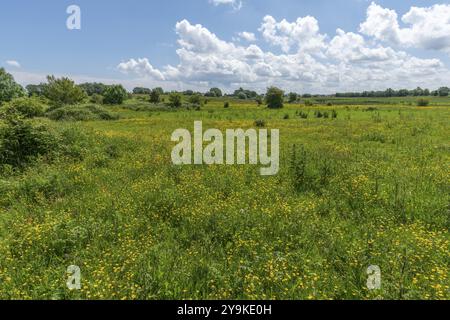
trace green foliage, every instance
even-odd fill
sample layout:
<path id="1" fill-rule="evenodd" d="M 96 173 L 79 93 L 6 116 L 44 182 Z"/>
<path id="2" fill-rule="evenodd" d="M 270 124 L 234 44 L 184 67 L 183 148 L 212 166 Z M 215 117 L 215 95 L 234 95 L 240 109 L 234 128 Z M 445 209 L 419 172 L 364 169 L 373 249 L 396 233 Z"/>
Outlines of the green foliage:
<path id="1" fill-rule="evenodd" d="M 182 98 L 181 94 L 180 94 L 176 92 L 172 92 L 169 96 L 169 106 L 173 108 L 178 108 L 182 106 Z"/>
<path id="2" fill-rule="evenodd" d="M 107 87 L 108 86 L 102 83 L 97 83 L 93 82 L 95 83 L 84 83 L 79 85 L 79 87 L 85 91 L 87 95 L 91 96 L 96 95 L 103 95 L 103 94 Z"/>
<path id="3" fill-rule="evenodd" d="M 450 88 L 446 87 L 442 87 L 438 89 L 438 95 L 441 97 L 446 97 L 448 96 L 450 92 Z"/>
<path id="4" fill-rule="evenodd" d="M 255 121 L 254 124 L 257 127 L 265 127 L 266 125 L 266 121 L 262 119 L 259 119 Z"/>
<path id="5" fill-rule="evenodd" d="M 109 104 L 111 105 L 116 104 L 118 105 L 123 104 L 124 101 L 128 98 L 128 94 L 124 87 L 121 85 L 110 85 L 112 86 L 108 86 L 104 92 L 104 98 L 103 100 L 104 104 Z"/>
<path id="6" fill-rule="evenodd" d="M 290 94 L 289 92 L 288 98 L 288 102 L 290 103 L 294 103 L 296 102 L 298 98 L 298 94 L 293 92 L 291 92 Z"/>
<path id="7" fill-rule="evenodd" d="M 152 91 L 148 88 L 140 87 L 135 87 L 133 90 L 133 94 L 144 94 L 149 95 L 151 92 Z"/>
<path id="8" fill-rule="evenodd" d="M 87 106 L 68 106 L 56 109 L 49 112 L 47 116 L 52 120 L 59 121 L 80 121 L 103 120 L 116 120 L 119 118 L 118 115 L 112 113 L 98 106 L 94 105 L 89 105 Z"/>
<path id="9" fill-rule="evenodd" d="M 4 102 L 8 102 L 15 98 L 20 97 L 24 97 L 25 93 L 24 89 L 20 85 L 16 83 L 12 75 L 6 72 L 4 68 L 0 68 L 0 105 Z"/>
<path id="10" fill-rule="evenodd" d="M 265 97 L 268 108 L 273 109 L 278 109 L 283 108 L 284 95 L 284 91 L 278 88 L 274 87 L 267 88 L 267 92 Z"/>
<path id="11" fill-rule="evenodd" d="M 27 164 L 39 156 L 43 156 L 49 153 L 53 148 L 55 144 L 55 140 L 45 126 L 38 126 L 32 125 L 30 121 L 26 121 L 14 115 L 12 115 L 6 118 L 6 125 L 0 127 L 0 164 L 4 169 L 4 166 L 11 166 L 14 168 L 20 168 Z"/>
<path id="12" fill-rule="evenodd" d="M 40 99 L 36 98 L 28 98 L 25 97 L 21 98 L 17 98 L 6 104 L 1 108 L 1 113 L 13 114 L 17 114 L 25 118 L 31 118 L 43 116 L 46 106 Z"/>
<path id="13" fill-rule="evenodd" d="M 230 108 L 230 104 L 227 100 L 225 103 L 224 101 L 224 108 Z"/>
<path id="14" fill-rule="evenodd" d="M 161 90 L 159 90 L 155 88 L 150 93 L 150 102 L 153 103 L 159 103 L 161 100 Z"/>
<path id="15" fill-rule="evenodd" d="M 71 79 L 63 77 L 58 79 L 53 76 L 47 76 L 48 83 L 44 87 L 44 95 L 50 102 L 52 106 L 56 107 L 60 107 L 66 105 L 72 105 L 77 104 L 83 102 L 86 98 L 86 93 L 78 86 Z"/>
<path id="16" fill-rule="evenodd" d="M 203 106 L 203 102 L 204 103 L 201 95 L 197 94 L 195 94 L 189 97 L 189 102 L 195 106 Z"/>
<path id="17" fill-rule="evenodd" d="M 417 106 L 424 107 L 429 106 L 430 102 L 428 99 L 419 99 L 417 102 Z"/>
<path id="18" fill-rule="evenodd" d="M 205 93 L 205 96 L 210 97 L 222 97 L 222 91 L 218 88 L 212 88 L 208 91 L 210 92 Z"/>
<path id="19" fill-rule="evenodd" d="M 313 102 L 310 100 L 305 100 L 304 102 L 305 106 L 313 106 Z"/>
<path id="20" fill-rule="evenodd" d="M 92 94 L 92 95 L 89 100 L 90 102 L 96 104 L 101 104 L 99 105 L 103 104 L 104 98 L 102 95 L 96 93 Z"/>
<path id="21" fill-rule="evenodd" d="M 26 91 L 27 91 L 29 96 L 31 97 L 34 96 L 40 97 L 44 96 L 44 92 L 45 84 L 41 83 L 42 84 L 36 85 L 31 84 L 26 86 Z"/>

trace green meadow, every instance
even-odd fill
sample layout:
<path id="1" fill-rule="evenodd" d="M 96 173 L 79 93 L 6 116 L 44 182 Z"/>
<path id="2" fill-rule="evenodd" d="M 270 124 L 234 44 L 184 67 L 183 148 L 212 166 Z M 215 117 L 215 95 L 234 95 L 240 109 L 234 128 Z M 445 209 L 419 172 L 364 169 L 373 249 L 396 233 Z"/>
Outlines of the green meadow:
<path id="1" fill-rule="evenodd" d="M 38 117 L 28 121 L 36 126 L 45 125 L 58 140 L 58 151 L 39 157 L 21 168 L 3 167 L 0 177 L 0 299 L 450 299 L 449 131 L 450 98 L 431 98 L 429 107 L 416 107 L 416 98 L 327 98 L 323 101 L 312 99 L 312 105 L 286 103 L 283 109 L 272 110 L 251 101 L 212 97 L 202 108 L 174 108 L 151 104 L 145 96 L 135 96 L 122 105 L 102 106 L 115 117 L 108 120 L 59 121 Z M 171 160 L 171 133 L 178 128 L 193 130 L 194 121 L 202 120 L 204 129 L 266 128 L 280 130 L 280 171 L 276 176 L 262 177 L 258 165 L 198 165 L 174 166 Z M 70 264 L 81 268 L 81 290 L 68 290 L 66 269 Z M 381 268 L 381 289 L 367 289 L 367 269 L 372 264 Z"/>

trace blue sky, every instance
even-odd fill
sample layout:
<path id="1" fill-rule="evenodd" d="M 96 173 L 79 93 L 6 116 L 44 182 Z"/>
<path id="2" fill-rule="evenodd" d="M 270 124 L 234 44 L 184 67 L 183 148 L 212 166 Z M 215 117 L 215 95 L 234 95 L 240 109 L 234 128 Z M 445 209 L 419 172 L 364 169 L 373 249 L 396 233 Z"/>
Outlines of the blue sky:
<path id="1" fill-rule="evenodd" d="M 324 71 L 327 67 L 339 77 L 339 84 L 331 84 L 334 89 L 357 89 L 354 84 L 363 81 L 369 86 L 375 88 L 385 83 L 381 78 L 371 79 L 370 72 L 363 75 L 362 70 L 379 70 L 381 58 L 363 66 L 361 61 L 373 58 L 383 48 L 395 51 L 386 62 L 399 68 L 399 59 L 405 59 L 405 64 L 415 69 L 417 59 L 423 60 L 411 76 L 419 75 L 423 66 L 436 69 L 433 76 L 419 81 L 401 81 L 408 76 L 400 70 L 393 75 L 392 87 L 421 84 L 437 85 L 448 79 L 436 78 L 437 74 L 447 70 L 450 64 L 448 39 L 441 36 L 423 40 L 414 29 L 394 32 L 405 34 L 405 40 L 383 37 L 393 30 L 380 30 L 381 34 L 367 30 L 361 32 L 360 26 L 367 18 L 367 11 L 372 2 L 360 0 L 242 0 L 242 6 L 239 10 L 236 3 L 214 5 L 213 0 L 193 0 L 189 1 L 173 0 L 131 0 L 127 1 L 111 0 L 44 0 L 40 1 L 18 0 L 3 0 L 0 5 L 0 37 L 2 45 L 0 52 L 0 64 L 15 75 L 21 83 L 38 82 L 45 74 L 68 75 L 80 81 L 87 79 L 98 79 L 112 82 L 121 81 L 128 87 L 139 84 L 150 86 L 161 84 L 169 88 L 200 88 L 217 85 L 230 89 L 240 85 L 256 88 L 263 88 L 272 83 L 303 90 L 325 91 L 333 80 Z M 401 17 L 415 7 L 422 8 L 428 22 L 424 25 L 429 27 L 442 9 L 431 10 L 432 6 L 437 4 L 446 5 L 448 1 L 380 1 L 376 2 L 378 10 L 394 10 L 398 15 L 400 28 L 412 27 L 401 21 Z M 338 28 L 361 36 L 365 40 L 363 44 L 345 57 L 337 57 L 339 47 L 331 54 L 331 43 Z M 304 29 L 296 34 L 282 31 L 281 22 L 284 18 L 289 23 L 308 16 L 313 17 L 320 28 L 318 32 L 308 35 Z M 67 30 L 66 25 L 66 8 L 73 3 L 81 8 L 81 30 Z M 248 61 L 238 53 L 240 47 L 245 49 L 252 45 L 261 50 L 264 56 Z M 187 59 L 183 60 L 177 50 L 184 47 L 176 41 L 185 39 L 194 42 L 185 44 L 184 49 L 196 56 L 205 58 L 202 63 Z M 279 28 L 269 39 L 260 28 L 266 15 L 273 17 L 272 26 Z M 326 36 L 325 44 L 310 52 L 301 47 L 307 39 L 319 39 L 322 35 Z M 217 41 L 210 38 L 211 34 L 216 36 L 218 45 L 213 51 L 192 49 L 198 45 L 195 41 Z M 153 69 L 158 70 L 158 76 L 152 71 L 146 72 L 148 65 L 128 65 L 119 69 L 118 64 L 145 57 Z M 240 39 L 238 34 L 244 31 L 253 33 L 257 39 L 250 41 Z M 286 58 L 295 71 L 289 74 L 281 69 L 282 61 Z M 346 80 L 348 74 L 357 70 L 362 74 L 360 78 Z M 283 50 L 282 45 L 273 44 L 279 40 L 291 43 L 289 50 Z M 442 32 L 446 31 L 450 21 L 436 25 Z M 372 26 L 383 24 L 376 21 L 382 16 L 374 14 Z M 184 20 L 188 22 L 182 31 L 175 26 Z M 178 69 L 170 72 L 166 69 L 168 65 Z M 403 57 L 397 52 L 404 52 L 408 57 Z M 441 64 L 432 63 L 431 59 L 438 60 Z M 246 73 L 254 73 L 254 77 L 247 77 Z M 222 59 L 226 65 L 218 67 Z M 307 64 L 314 64 L 314 68 L 309 68 Z M 199 23 L 203 28 L 194 28 Z M 359 57 L 361 52 L 368 57 Z M 301 21 L 298 28 L 304 28 Z M 444 43 L 436 45 L 436 40 Z M 237 48 L 229 48 L 228 43 Z"/>

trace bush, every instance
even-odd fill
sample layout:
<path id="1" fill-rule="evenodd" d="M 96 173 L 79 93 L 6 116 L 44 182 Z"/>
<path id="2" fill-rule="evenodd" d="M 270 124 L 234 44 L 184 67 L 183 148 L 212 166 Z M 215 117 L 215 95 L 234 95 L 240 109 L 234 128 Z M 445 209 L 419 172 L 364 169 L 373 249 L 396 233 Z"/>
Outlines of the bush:
<path id="1" fill-rule="evenodd" d="M 199 94 L 195 94 L 189 97 L 189 102 L 195 106 L 200 106 L 200 108 L 203 104 L 203 101 L 201 96 Z"/>
<path id="2" fill-rule="evenodd" d="M 304 106 L 312 106 L 313 105 L 312 101 L 308 100 L 305 100 L 304 104 L 306 105 Z"/>
<path id="3" fill-rule="evenodd" d="M 150 94 L 150 101 L 151 103 L 155 103 L 155 104 L 160 102 L 161 93 L 160 90 L 156 89 L 153 89 Z"/>
<path id="4" fill-rule="evenodd" d="M 230 107 L 230 103 L 229 102 L 225 102 L 224 104 L 224 108 L 229 108 Z"/>
<path id="5" fill-rule="evenodd" d="M 23 88 L 18 84 L 15 81 L 12 75 L 8 73 L 2 68 L 0 68 L 0 105 L 4 102 L 8 102 L 15 98 L 21 97 L 25 96 L 25 92 Z"/>
<path id="6" fill-rule="evenodd" d="M 50 100 L 52 106 L 56 107 L 60 107 L 66 105 L 71 105 L 80 103 L 85 100 L 86 94 L 83 89 L 76 85 L 73 81 L 68 78 L 62 78 L 58 79 L 53 76 L 47 76 L 48 83 L 44 87 L 44 96 Z"/>
<path id="7" fill-rule="evenodd" d="M 33 126 L 30 122 L 13 116 L 7 118 L 6 125 L 0 128 L 0 165 L 4 166 L 7 165 L 17 168 L 23 167 L 23 166 L 39 156 L 44 156 L 54 149 L 56 145 L 56 140 L 44 126 Z"/>
<path id="8" fill-rule="evenodd" d="M 60 121 L 79 121 L 102 120 L 117 120 L 119 117 L 116 115 L 111 113 L 104 109 L 94 105 L 90 105 L 82 107 L 74 106 L 69 106 L 56 109 L 48 113 L 47 115 L 51 120 Z"/>
<path id="9" fill-rule="evenodd" d="M 174 92 L 169 95 L 169 106 L 173 108 L 178 108 L 182 106 L 182 97 L 179 93 L 175 92 Z"/>
<path id="10" fill-rule="evenodd" d="M 288 99 L 289 103 L 294 103 L 296 102 L 298 98 L 298 94 L 293 92 L 291 92 L 290 94 L 289 92 Z"/>
<path id="11" fill-rule="evenodd" d="M 429 106 L 430 102 L 429 100 L 425 99 L 419 99 L 417 102 L 417 106 L 424 107 Z"/>
<path id="12" fill-rule="evenodd" d="M 267 121 L 263 120 L 259 119 L 261 120 L 256 120 L 255 122 L 255 126 L 258 127 L 264 127 L 266 126 L 266 122 Z"/>
<path id="13" fill-rule="evenodd" d="M 278 109 L 283 108 L 284 93 L 282 90 L 275 87 L 271 87 L 267 89 L 266 98 L 266 102 L 268 106 L 268 108 L 273 109 Z"/>
<path id="14" fill-rule="evenodd" d="M 104 97 L 102 95 L 95 93 L 91 96 L 90 101 L 91 103 L 98 104 L 103 104 Z"/>
<path id="15" fill-rule="evenodd" d="M 336 119 L 338 115 L 336 111 L 337 110 L 332 110 L 332 118 L 335 119 Z"/>
<path id="16" fill-rule="evenodd" d="M 4 116 L 4 114 L 17 114 L 25 118 L 32 118 L 36 117 L 43 116 L 46 107 L 39 99 L 35 98 L 27 98 L 19 98 L 15 99 L 8 103 L 2 108 L 1 112 Z"/>
<path id="17" fill-rule="evenodd" d="M 128 94 L 127 92 L 122 85 L 111 85 L 106 88 L 104 92 L 104 97 L 103 101 L 105 104 L 109 104 L 111 105 L 116 104 L 120 105 L 121 104 L 128 98 Z"/>
<path id="18" fill-rule="evenodd" d="M 302 111 L 299 113 L 299 117 L 302 119 L 307 119 L 308 118 L 308 114 Z"/>

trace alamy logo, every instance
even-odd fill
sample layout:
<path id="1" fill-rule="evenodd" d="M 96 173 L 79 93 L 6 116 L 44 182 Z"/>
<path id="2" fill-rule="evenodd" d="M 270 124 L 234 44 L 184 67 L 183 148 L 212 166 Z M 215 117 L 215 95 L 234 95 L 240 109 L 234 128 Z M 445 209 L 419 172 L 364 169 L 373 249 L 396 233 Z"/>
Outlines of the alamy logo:
<path id="1" fill-rule="evenodd" d="M 209 129 L 203 133 L 202 121 L 196 121 L 194 124 L 194 138 L 187 129 L 178 129 L 173 132 L 171 139 L 174 142 L 180 142 L 173 148 L 172 155 L 172 160 L 175 165 L 185 165 L 192 164 L 199 165 L 203 164 L 212 165 L 214 164 L 221 165 L 225 164 L 230 165 L 236 164 L 240 165 L 247 164 L 248 157 L 248 164 L 256 165 L 259 164 L 266 167 L 260 168 L 260 173 L 265 176 L 276 175 L 279 170 L 279 129 L 272 129 L 269 137 L 267 129 L 262 129 L 258 130 L 252 129 L 245 130 L 241 129 L 227 129 L 225 133 L 225 138 L 221 131 L 217 129 Z M 269 138 L 270 138 L 270 156 L 268 150 Z M 210 143 L 203 149 L 204 142 Z M 194 146 L 192 156 L 192 143 Z"/>
<path id="2" fill-rule="evenodd" d="M 381 270 L 379 266 L 375 265 L 372 265 L 367 268 L 367 276 L 368 274 L 367 283 L 367 288 L 370 290 L 376 290 L 381 288 Z"/>
<path id="3" fill-rule="evenodd" d="M 79 6 L 75 5 L 71 5 L 67 8 L 66 13 L 70 15 L 67 19 L 66 21 L 66 25 L 69 30 L 80 30 L 81 28 L 81 10 Z"/>

